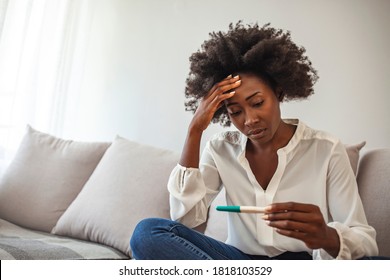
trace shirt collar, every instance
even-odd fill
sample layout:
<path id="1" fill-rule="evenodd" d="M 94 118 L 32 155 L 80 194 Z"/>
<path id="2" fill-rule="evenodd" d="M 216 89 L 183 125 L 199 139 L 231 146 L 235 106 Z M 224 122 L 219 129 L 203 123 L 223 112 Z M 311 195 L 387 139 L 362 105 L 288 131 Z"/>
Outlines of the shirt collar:
<path id="1" fill-rule="evenodd" d="M 298 127 L 297 128 L 294 134 L 287 145 L 284 147 L 278 150 L 278 152 L 281 151 L 279 152 L 289 153 L 298 143 L 302 138 L 306 125 L 298 119 L 283 119 L 284 122 L 288 124 L 296 125 Z M 238 156 L 238 158 L 242 158 L 245 154 L 247 141 L 248 141 L 248 137 L 240 132 L 241 137 L 240 142 L 241 148 L 241 152 Z"/>

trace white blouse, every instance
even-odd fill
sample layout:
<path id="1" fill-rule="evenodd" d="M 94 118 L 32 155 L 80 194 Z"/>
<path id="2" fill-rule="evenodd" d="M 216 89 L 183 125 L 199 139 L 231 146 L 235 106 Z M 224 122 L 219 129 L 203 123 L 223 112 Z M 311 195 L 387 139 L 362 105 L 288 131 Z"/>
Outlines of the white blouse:
<path id="1" fill-rule="evenodd" d="M 367 222 L 357 187 L 357 183 L 344 146 L 339 140 L 324 132 L 311 129 L 299 120 L 284 120 L 298 126 L 289 144 L 278 150 L 278 166 L 266 190 L 259 185 L 245 156 L 247 137 L 238 131 L 218 133 L 206 144 L 200 162 L 200 168 L 188 168 L 178 165 L 172 171 L 168 184 L 170 195 L 171 218 L 193 228 L 206 220 L 209 206 L 224 185 L 225 186 L 227 205 L 235 205 L 266 206 L 272 203 L 291 201 L 319 205 L 326 223 L 337 230 L 340 240 L 340 249 L 337 259 L 354 259 L 366 256 L 378 255 L 378 248 L 375 240 L 376 232 Z M 260 214 L 228 213 L 228 238 L 226 243 L 234 246 L 247 254 L 275 256 L 287 251 L 306 251 L 313 255 L 313 259 L 333 259 L 324 249 L 308 249 L 302 241 L 280 235 L 262 219 Z"/>

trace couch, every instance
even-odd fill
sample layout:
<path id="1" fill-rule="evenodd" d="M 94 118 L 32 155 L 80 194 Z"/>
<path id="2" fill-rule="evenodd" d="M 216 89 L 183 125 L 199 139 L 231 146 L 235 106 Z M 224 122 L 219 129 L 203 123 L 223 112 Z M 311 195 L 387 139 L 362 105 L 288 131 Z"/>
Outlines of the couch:
<path id="1" fill-rule="evenodd" d="M 42 260 L 55 259 L 132 259 L 129 241 L 136 224 L 143 218 L 152 217 L 169 218 L 169 196 L 166 186 L 169 175 L 179 158 L 179 153 L 139 143 L 117 136 L 111 143 L 99 142 L 81 142 L 62 139 L 36 130 L 27 125 L 26 133 L 14 158 L 0 178 L 0 259 L 38 259 Z M 389 228 L 390 200 L 390 149 L 377 149 L 367 151 L 359 157 L 364 143 L 346 146 L 352 168 L 357 176 L 358 185 L 369 223 L 376 228 L 380 255 L 390 256 Z M 196 229 L 220 240 L 226 240 L 226 213 L 215 211 L 215 205 L 226 204 L 223 189 L 211 206 L 208 221 Z"/>

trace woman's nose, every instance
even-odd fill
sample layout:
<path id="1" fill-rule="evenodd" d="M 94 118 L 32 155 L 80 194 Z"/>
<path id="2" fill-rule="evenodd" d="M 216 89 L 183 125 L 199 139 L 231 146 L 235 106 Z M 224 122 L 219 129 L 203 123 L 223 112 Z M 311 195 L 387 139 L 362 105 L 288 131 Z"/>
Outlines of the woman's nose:
<path id="1" fill-rule="evenodd" d="M 245 123 L 244 121 L 245 126 L 246 126 L 250 127 L 259 122 L 259 117 L 255 112 L 251 112 L 251 110 L 247 112 L 246 113 Z"/>

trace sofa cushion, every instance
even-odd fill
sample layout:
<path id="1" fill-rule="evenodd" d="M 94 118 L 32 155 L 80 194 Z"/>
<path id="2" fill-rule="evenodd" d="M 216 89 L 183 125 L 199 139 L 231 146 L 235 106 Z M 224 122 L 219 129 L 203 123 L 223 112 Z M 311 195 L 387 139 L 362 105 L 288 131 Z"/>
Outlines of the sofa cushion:
<path id="1" fill-rule="evenodd" d="M 128 259 L 128 257 L 119 251 L 107 246 L 91 242 L 66 237 L 62 237 L 39 231 L 23 228 L 4 220 L 0 219 L 0 260 L 59 260 L 68 259 L 66 260 L 83 259 L 103 260 L 112 259 Z M 43 279 L 47 279 L 45 276 Z"/>
<path id="2" fill-rule="evenodd" d="M 62 214 L 76 197 L 92 173 L 108 147 L 110 143 L 92 143 L 64 140 L 35 130 L 27 125 L 27 131 L 14 158 L 0 180 L 0 218 L 4 219 L 21 226 L 46 232 L 50 232 Z"/>
<path id="3" fill-rule="evenodd" d="M 366 142 L 364 140 L 363 142 L 356 144 L 346 144 L 345 146 L 349 159 L 351 166 L 355 175 L 356 175 L 359 161 L 360 156 L 360 152 L 362 148 L 366 145 Z"/>
<path id="4" fill-rule="evenodd" d="M 377 238 L 376 238 L 379 250 L 379 255 L 390 257 L 390 241 L 389 237 L 390 225 L 390 202 L 390 176 L 389 172 L 390 168 L 390 149 L 374 149 L 364 154 L 360 162 L 357 177 L 359 191 L 369 224 L 375 228 L 377 232 Z"/>
<path id="5" fill-rule="evenodd" d="M 221 205 L 226 205 L 225 189 L 223 188 L 222 190 L 213 201 L 210 207 L 209 211 L 209 215 L 204 233 L 209 236 L 221 241 L 226 241 L 227 237 L 227 212 L 217 211 L 215 210 L 216 206 Z M 360 150 L 365 146 L 366 142 L 362 142 L 358 144 L 353 144 L 345 145 L 346 150 L 350 161 L 351 166 L 355 174 L 357 170 L 360 154 Z"/>
<path id="6" fill-rule="evenodd" d="M 169 218 L 169 195 L 166 187 L 170 173 L 178 161 L 179 155 L 171 151 L 141 144 L 119 137 L 117 137 L 104 156 L 89 180 L 79 195 L 60 219 L 53 230 L 55 234 L 64 235 L 97 242 L 111 246 L 131 256 L 129 242 L 133 231 L 137 223 L 142 219 L 150 217 L 156 217 Z"/>

